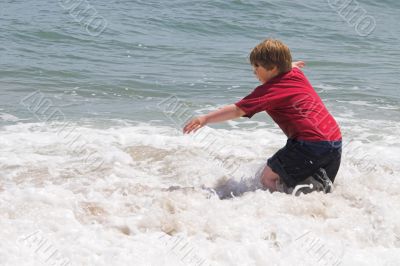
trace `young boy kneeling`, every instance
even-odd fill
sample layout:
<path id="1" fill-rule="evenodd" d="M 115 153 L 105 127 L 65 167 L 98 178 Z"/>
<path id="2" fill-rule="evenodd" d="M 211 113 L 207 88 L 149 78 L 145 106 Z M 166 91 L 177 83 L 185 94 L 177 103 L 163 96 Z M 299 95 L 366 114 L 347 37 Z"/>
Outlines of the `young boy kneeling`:
<path id="1" fill-rule="evenodd" d="M 244 116 L 250 118 L 255 114 L 262 111 L 266 111 L 282 130 L 288 138 L 286 145 L 269 158 L 261 176 L 261 181 L 265 188 L 271 191 L 284 191 L 289 193 L 298 185 L 306 184 L 311 186 L 302 192 L 321 191 L 330 192 L 336 175 L 340 166 L 342 142 L 340 129 L 334 118 L 328 111 L 318 95 L 300 69 L 305 65 L 303 61 L 292 63 L 291 53 L 288 47 L 278 40 L 267 39 L 256 46 L 250 53 L 250 62 L 254 68 L 254 72 L 262 85 L 258 86 L 248 95 L 241 100 L 205 115 L 194 118 L 185 125 L 183 132 L 188 133 L 195 131 L 209 123 L 220 122 Z"/>

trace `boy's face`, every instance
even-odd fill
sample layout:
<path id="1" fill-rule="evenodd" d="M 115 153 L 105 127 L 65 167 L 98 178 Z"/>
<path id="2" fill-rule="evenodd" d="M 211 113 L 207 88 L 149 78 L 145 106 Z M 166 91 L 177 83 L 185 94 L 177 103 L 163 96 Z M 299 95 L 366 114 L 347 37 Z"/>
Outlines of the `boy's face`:
<path id="1" fill-rule="evenodd" d="M 256 76 L 261 83 L 263 84 L 267 82 L 271 79 L 279 74 L 276 66 L 274 66 L 274 68 L 270 70 L 265 69 L 263 66 L 257 65 L 253 65 L 253 71 Z"/>

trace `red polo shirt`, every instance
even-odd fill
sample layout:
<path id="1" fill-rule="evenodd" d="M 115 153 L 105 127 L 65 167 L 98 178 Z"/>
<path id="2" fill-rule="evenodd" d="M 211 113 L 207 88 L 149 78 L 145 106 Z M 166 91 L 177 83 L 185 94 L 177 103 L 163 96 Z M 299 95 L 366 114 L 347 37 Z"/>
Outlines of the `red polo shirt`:
<path id="1" fill-rule="evenodd" d="M 332 141 L 341 139 L 341 134 L 339 126 L 333 117 L 328 111 L 318 95 L 312 87 L 308 80 L 300 69 L 295 67 L 290 71 L 277 76 L 266 83 L 255 88 L 253 92 L 234 104 L 246 113 L 244 116 L 250 118 L 256 113 L 266 111 L 285 133 L 288 138 L 309 141 Z"/>

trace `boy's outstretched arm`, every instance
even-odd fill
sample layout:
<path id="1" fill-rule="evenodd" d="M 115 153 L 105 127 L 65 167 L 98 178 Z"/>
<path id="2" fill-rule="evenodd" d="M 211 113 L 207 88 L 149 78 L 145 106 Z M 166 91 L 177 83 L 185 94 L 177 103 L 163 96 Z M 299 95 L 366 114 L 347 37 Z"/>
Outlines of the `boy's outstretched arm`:
<path id="1" fill-rule="evenodd" d="M 215 123 L 229 120 L 243 116 L 246 113 L 243 111 L 235 105 L 231 103 L 231 105 L 224 106 L 224 107 L 215 111 L 209 113 L 205 115 L 196 117 L 192 119 L 185 125 L 182 132 L 187 134 L 191 132 L 195 132 L 200 128 L 204 126 L 209 123 Z"/>

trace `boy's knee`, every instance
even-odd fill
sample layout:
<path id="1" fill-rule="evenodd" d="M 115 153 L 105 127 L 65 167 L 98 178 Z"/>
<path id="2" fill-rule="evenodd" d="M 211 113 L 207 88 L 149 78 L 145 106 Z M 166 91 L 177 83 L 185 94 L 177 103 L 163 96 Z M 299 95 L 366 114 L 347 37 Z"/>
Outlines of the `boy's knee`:
<path id="1" fill-rule="evenodd" d="M 264 187 L 264 188 L 268 189 L 272 192 L 277 190 L 277 181 L 279 180 L 279 176 L 275 173 L 274 173 L 270 167 L 266 166 L 266 167 L 260 181 Z"/>

